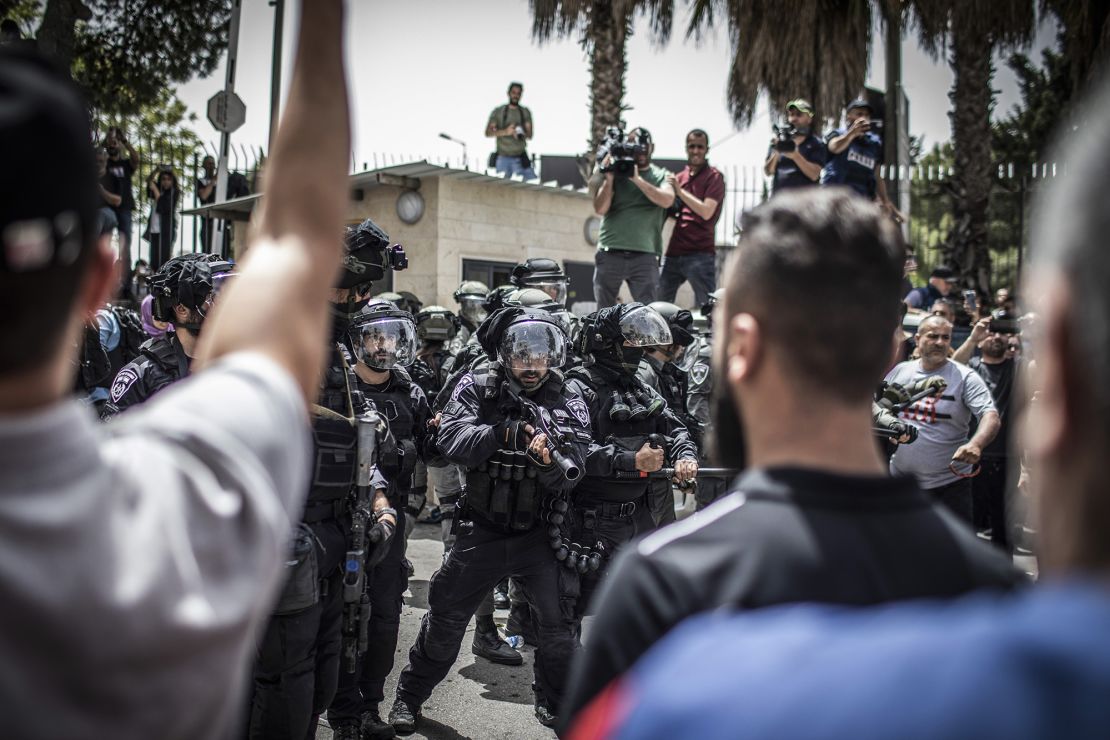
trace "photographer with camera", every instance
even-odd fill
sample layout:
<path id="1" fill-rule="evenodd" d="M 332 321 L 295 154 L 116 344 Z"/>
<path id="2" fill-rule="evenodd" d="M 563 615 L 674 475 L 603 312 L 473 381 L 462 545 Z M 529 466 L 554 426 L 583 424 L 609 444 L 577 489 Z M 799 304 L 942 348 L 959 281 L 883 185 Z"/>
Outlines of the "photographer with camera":
<path id="1" fill-rule="evenodd" d="M 496 149 L 489 165 L 508 178 L 518 174 L 529 180 L 537 178 L 526 150 L 527 142 L 533 135 L 532 115 L 529 109 L 519 104 L 523 89 L 522 82 L 511 82 L 507 92 L 509 102 L 494 109 L 488 119 L 485 136 L 496 138 Z"/>
<path id="2" fill-rule="evenodd" d="M 594 191 L 594 207 L 601 220 L 593 284 L 598 309 L 615 305 L 622 282 L 627 282 L 633 301 L 647 304 L 656 299 L 659 276 L 658 264 L 662 249 L 662 230 L 667 211 L 674 203 L 675 191 L 667 181 L 667 171 L 650 163 L 654 147 L 650 132 L 642 127 L 625 134 L 619 127 L 610 127 L 598 151 L 598 170 L 591 182 Z"/>
<path id="3" fill-rule="evenodd" d="M 687 167 L 677 175 L 668 174 L 665 181 L 675 190 L 676 200 L 670 214 L 677 220 L 667 248 L 663 266 L 659 278 L 659 300 L 673 302 L 679 287 L 688 280 L 695 294 L 695 306 L 703 305 L 716 287 L 716 261 L 715 226 L 720 215 L 725 193 L 725 181 L 720 171 L 708 164 L 706 157 L 709 149 L 708 134 L 700 129 L 693 129 L 686 135 Z"/>
<path id="4" fill-rule="evenodd" d="M 873 110 L 867 100 L 860 98 L 849 103 L 845 115 L 848 125 L 829 134 L 827 138 L 829 158 L 821 174 L 820 185 L 845 185 L 866 198 L 874 200 L 893 218 L 900 223 L 905 219 L 888 198 L 885 183 L 879 175 L 883 149 L 881 121 L 872 120 Z"/>
<path id="5" fill-rule="evenodd" d="M 798 97 L 787 104 L 787 126 L 774 126 L 775 136 L 771 142 L 764 168 L 765 174 L 772 177 L 772 195 L 791 188 L 804 187 L 816 185 L 828 157 L 827 145 L 811 131 L 814 111 L 810 103 Z"/>
<path id="6" fill-rule="evenodd" d="M 152 171 L 147 184 L 150 195 L 153 202 L 147 227 L 142 236 L 150 243 L 150 260 L 151 270 L 156 272 L 171 257 L 177 233 L 176 213 L 180 199 L 180 190 L 177 178 L 170 166 L 164 165 Z"/>

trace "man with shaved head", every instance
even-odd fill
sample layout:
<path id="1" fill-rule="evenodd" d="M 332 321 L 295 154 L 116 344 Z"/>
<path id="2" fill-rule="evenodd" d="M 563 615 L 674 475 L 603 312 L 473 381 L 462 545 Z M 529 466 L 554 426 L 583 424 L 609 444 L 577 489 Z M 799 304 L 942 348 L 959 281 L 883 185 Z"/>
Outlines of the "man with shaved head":
<path id="1" fill-rule="evenodd" d="M 918 429 L 918 439 L 912 444 L 901 447 L 891 459 L 891 472 L 915 476 L 923 489 L 968 522 L 972 522 L 972 495 L 970 478 L 977 472 L 983 449 L 995 439 L 1001 424 L 988 387 L 970 367 L 949 359 L 953 324 L 943 316 L 931 315 L 920 323 L 916 337 L 920 358 L 900 363 L 887 374 L 886 381 L 908 387 L 930 376 L 938 376 L 944 379 L 947 388 L 938 395 L 920 399 L 902 412 L 903 417 Z M 979 422 L 975 435 L 968 439 L 969 424 L 972 416 Z"/>

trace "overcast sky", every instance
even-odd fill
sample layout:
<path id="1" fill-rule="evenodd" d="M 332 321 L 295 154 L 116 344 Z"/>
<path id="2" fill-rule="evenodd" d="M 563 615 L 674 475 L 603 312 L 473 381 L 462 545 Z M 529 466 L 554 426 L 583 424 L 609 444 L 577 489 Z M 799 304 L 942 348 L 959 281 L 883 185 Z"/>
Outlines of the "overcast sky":
<path id="1" fill-rule="evenodd" d="M 525 84 L 523 103 L 532 109 L 536 135 L 529 148 L 533 153 L 572 154 L 584 149 L 589 127 L 587 58 L 575 40 L 559 41 L 539 46 L 532 41 L 528 0 L 404 0 L 350 0 L 347 5 L 347 63 L 352 96 L 354 163 L 358 170 L 383 152 L 403 160 L 421 156 L 459 160 L 462 148 L 438 137 L 441 131 L 467 142 L 472 167 L 485 162 L 493 141 L 482 136 L 490 110 L 504 101 L 508 81 L 519 80 Z M 749 129 L 737 132 L 727 111 L 725 93 L 731 51 L 726 30 L 719 30 L 697 44 L 685 41 L 680 30 L 664 49 L 651 44 L 645 23 L 639 21 L 628 46 L 626 121 L 652 129 L 659 157 L 683 157 L 684 133 L 695 126 L 707 130 L 711 138 L 710 162 L 720 165 L 760 165 L 770 136 L 770 118 L 765 104 Z M 247 105 L 247 122 L 231 139 L 236 146 L 267 147 L 273 14 L 266 0 L 243 0 L 235 90 Z M 910 102 L 910 131 L 925 136 L 927 146 L 950 137 L 948 92 L 953 79 L 946 62 L 935 63 L 919 49 L 912 37 L 903 42 L 903 83 Z M 178 95 L 199 116 L 194 126 L 203 140 L 213 142 L 219 137 L 205 118 L 205 100 L 224 87 L 224 64 L 212 76 L 182 85 Z M 996 59 L 997 113 L 1005 113 L 1019 100 L 1015 78 L 1001 59 Z M 296 1 L 288 0 L 286 9 L 283 87 L 288 84 L 298 17 Z M 882 31 L 877 27 L 868 85 L 884 88 Z M 1031 52 L 1039 62 L 1039 49 L 1054 42 L 1054 28 L 1043 23 Z M 683 9 L 674 27 L 684 29 L 687 16 Z"/>

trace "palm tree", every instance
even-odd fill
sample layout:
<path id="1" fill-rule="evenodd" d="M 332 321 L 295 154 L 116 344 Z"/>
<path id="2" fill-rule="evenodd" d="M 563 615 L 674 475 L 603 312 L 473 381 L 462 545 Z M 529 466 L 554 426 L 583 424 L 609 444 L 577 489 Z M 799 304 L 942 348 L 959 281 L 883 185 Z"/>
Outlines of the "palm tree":
<path id="1" fill-rule="evenodd" d="M 729 109 L 738 127 L 750 124 L 761 94 L 766 93 L 770 98 L 773 110 L 781 110 L 790 99 L 804 96 L 813 103 L 819 116 L 826 118 L 838 117 L 842 107 L 863 89 L 871 44 L 872 0 L 780 0 L 773 2 L 754 0 L 693 0 L 687 35 L 700 39 L 702 32 L 715 24 L 719 12 L 726 15 L 734 57 L 731 65 L 727 94 Z M 875 0 L 882 5 L 897 5 L 897 0 Z"/>
<path id="2" fill-rule="evenodd" d="M 623 112 L 627 109 L 623 102 L 625 92 L 626 42 L 632 32 L 632 25 L 637 12 L 643 12 L 648 16 L 654 38 L 661 44 L 669 40 L 673 18 L 674 0 L 530 0 L 533 19 L 533 37 L 541 44 L 556 36 L 564 38 L 577 34 L 580 43 L 589 56 L 591 73 L 590 94 L 590 133 L 586 155 L 578 163 L 586 180 L 593 167 L 596 148 L 604 137 L 606 128 L 619 123 Z"/>
<path id="3" fill-rule="evenodd" d="M 923 48 L 935 57 L 947 52 L 955 77 L 949 97 L 952 103 L 951 117 L 955 165 L 952 183 L 954 225 L 944 246 L 948 261 L 958 269 L 965 284 L 989 295 L 990 257 L 988 246 L 988 216 L 992 177 L 990 114 L 994 104 L 992 55 L 998 50 L 1016 50 L 1029 44 L 1034 30 L 1036 14 L 1033 0 L 908 0 L 909 5 Z"/>
<path id="4" fill-rule="evenodd" d="M 1052 12 L 1063 27 L 1060 35 L 1063 56 L 1069 60 L 1073 97 L 1083 90 L 1090 81 L 1101 79 L 1106 70 L 1107 59 L 1110 59 L 1110 3 L 1098 0 L 1041 0 L 1041 12 Z"/>

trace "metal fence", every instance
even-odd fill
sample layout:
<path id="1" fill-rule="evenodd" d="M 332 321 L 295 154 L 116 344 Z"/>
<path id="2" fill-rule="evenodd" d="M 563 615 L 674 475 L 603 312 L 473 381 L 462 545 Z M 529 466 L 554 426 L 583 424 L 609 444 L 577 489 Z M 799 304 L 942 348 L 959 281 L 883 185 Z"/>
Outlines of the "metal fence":
<path id="1" fill-rule="evenodd" d="M 139 258 L 150 262 L 150 244 L 142 238 L 147 228 L 154 203 L 147 183 L 152 172 L 166 168 L 173 172 L 179 184 L 181 194 L 176 203 L 174 218 L 177 226 L 172 255 L 203 251 L 201 240 L 201 218 L 192 216 L 183 216 L 181 212 L 200 206 L 197 191 L 197 182 L 203 175 L 202 163 L 206 155 L 218 160 L 218 144 L 203 142 L 199 148 L 176 147 L 161 141 L 140 138 L 131 140 L 140 162 L 131 184 L 135 202 L 132 226 L 130 254 L 132 263 Z M 241 175 L 252 193 L 260 164 L 264 161 L 264 152 L 234 145 L 229 148 L 229 178 L 236 174 Z"/>
<path id="2" fill-rule="evenodd" d="M 1039 188 L 1065 172 L 1054 163 L 1040 163 L 1026 167 L 1007 162 L 996 166 L 990 198 L 988 242 L 991 258 L 990 282 L 993 289 L 1016 285 L 1028 247 L 1029 204 Z M 943 245 L 954 224 L 952 213 L 952 168 L 930 167 L 902 167 L 897 169 L 883 166 L 880 171 L 890 190 L 896 185 L 909 196 L 902 203 L 902 209 L 908 218 L 905 234 L 915 250 L 919 266 L 918 279 L 924 284 L 932 268 L 945 261 Z M 714 165 L 725 175 L 726 195 L 716 232 L 717 245 L 726 252 L 736 247 L 739 235 L 738 223 L 743 212 L 765 201 L 770 195 L 771 180 L 763 174 L 763 166 L 741 165 Z"/>

